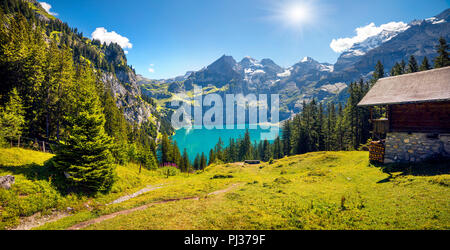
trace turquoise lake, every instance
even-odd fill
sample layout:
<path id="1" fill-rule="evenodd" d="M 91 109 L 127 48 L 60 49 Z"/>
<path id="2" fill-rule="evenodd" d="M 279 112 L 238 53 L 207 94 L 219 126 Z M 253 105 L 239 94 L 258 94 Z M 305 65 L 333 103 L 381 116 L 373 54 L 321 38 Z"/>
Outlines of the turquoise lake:
<path id="1" fill-rule="evenodd" d="M 187 129 L 183 128 L 176 131 L 176 134 L 171 138 L 176 141 L 182 154 L 185 147 L 186 149 L 190 160 L 193 161 L 198 153 L 204 152 L 207 157 L 209 156 L 209 151 L 214 148 L 220 138 L 222 139 L 225 147 L 229 145 L 229 140 L 232 138 L 236 139 L 244 137 L 247 128 L 249 130 L 252 143 L 256 142 L 258 143 L 263 140 L 268 139 L 271 143 L 280 132 L 280 128 L 277 126 L 271 127 L 276 131 L 275 134 L 271 133 L 271 128 L 267 129 L 263 129 L 259 126 L 255 129 L 251 129 L 247 123 L 246 129 L 215 129 L 210 130 L 203 127 L 198 127 Z M 273 136 L 269 136 L 270 133 Z"/>

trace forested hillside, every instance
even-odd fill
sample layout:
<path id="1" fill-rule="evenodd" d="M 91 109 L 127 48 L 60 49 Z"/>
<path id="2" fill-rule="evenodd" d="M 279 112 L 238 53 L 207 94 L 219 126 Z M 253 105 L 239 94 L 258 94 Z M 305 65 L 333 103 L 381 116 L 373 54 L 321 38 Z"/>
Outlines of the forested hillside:
<path id="1" fill-rule="evenodd" d="M 52 146 L 46 150 L 58 151 L 56 145 L 68 142 L 78 133 L 81 138 L 92 136 L 82 133 L 93 133 L 100 137 L 93 136 L 89 139 L 104 138 L 96 143 L 104 143 L 117 163 L 132 161 L 143 162 L 146 167 L 153 168 L 157 166 L 156 155 L 156 142 L 159 132 L 171 133 L 172 129 L 168 123 L 162 122 L 157 112 L 156 104 L 149 98 L 143 99 L 139 88 L 136 83 L 136 76 L 133 68 L 127 65 L 127 60 L 124 52 L 120 46 L 114 43 L 108 44 L 84 37 L 81 32 L 47 13 L 36 1 L 2 0 L 0 4 L 0 118 L 2 143 L 15 144 L 38 149 L 37 141 L 42 141 Z M 78 131 L 84 120 L 94 122 L 84 127 L 88 131 Z"/>

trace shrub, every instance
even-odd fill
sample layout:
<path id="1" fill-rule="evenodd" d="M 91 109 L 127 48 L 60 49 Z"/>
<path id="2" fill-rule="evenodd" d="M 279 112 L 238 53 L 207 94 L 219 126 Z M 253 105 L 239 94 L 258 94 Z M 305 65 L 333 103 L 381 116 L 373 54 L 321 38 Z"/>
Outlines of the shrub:
<path id="1" fill-rule="evenodd" d="M 274 180 L 274 182 L 278 184 L 287 184 L 292 182 L 290 180 L 283 177 L 280 177 Z"/>
<path id="2" fill-rule="evenodd" d="M 229 175 L 217 174 L 218 175 L 214 175 L 211 179 L 223 179 L 234 178 L 234 177 L 233 175 Z"/>
<path id="3" fill-rule="evenodd" d="M 175 176 L 179 174 L 180 174 L 180 170 L 175 167 L 169 166 L 161 168 L 159 170 L 161 174 L 167 177 L 167 178 L 171 176 Z"/>
<path id="4" fill-rule="evenodd" d="M 429 183 L 436 184 L 446 187 L 449 187 L 450 185 L 450 178 L 443 176 L 437 176 L 439 177 L 435 177 L 429 181 L 431 182 Z"/>
<path id="5" fill-rule="evenodd" d="M 313 176 L 322 177 L 327 175 L 329 171 L 319 170 L 313 170 L 315 171 L 310 171 L 308 174 L 308 176 Z"/>

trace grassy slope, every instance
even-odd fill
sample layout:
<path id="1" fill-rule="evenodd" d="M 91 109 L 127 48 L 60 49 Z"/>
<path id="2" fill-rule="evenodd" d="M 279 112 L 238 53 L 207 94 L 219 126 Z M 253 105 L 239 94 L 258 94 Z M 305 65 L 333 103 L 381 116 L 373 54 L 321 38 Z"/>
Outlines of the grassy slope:
<path id="1" fill-rule="evenodd" d="M 89 204 L 93 208 L 109 202 L 121 196 L 132 193 L 152 183 L 160 183 L 162 178 L 160 174 L 143 169 L 142 175 L 138 175 L 138 166 L 134 165 L 122 166 L 116 168 L 119 178 L 118 182 L 114 185 L 111 193 L 107 195 L 98 195 L 94 197 L 77 196 L 73 195 L 63 196 L 51 185 L 51 178 L 49 172 L 44 165 L 45 162 L 53 157 L 53 155 L 39 152 L 15 148 L 12 149 L 0 149 L 0 176 L 11 175 L 16 176 L 16 183 L 11 190 L 6 190 L 0 189 L 0 229 L 17 225 L 20 217 L 30 216 L 36 213 L 48 214 L 55 210 L 65 211 L 67 207 L 73 208 L 75 213 L 86 211 L 87 209 L 85 205 Z"/>
<path id="2" fill-rule="evenodd" d="M 92 226 L 86 229 L 450 229 L 450 195 L 448 191 L 450 180 L 448 167 L 444 164 L 427 165 L 390 171 L 368 164 L 368 155 L 364 152 L 322 152 L 290 157 L 277 161 L 273 165 L 249 166 L 243 167 L 237 164 L 227 164 L 208 167 L 204 173 L 189 175 L 184 174 L 167 179 L 157 172 L 144 171 L 139 177 L 137 166 L 118 167 L 117 171 L 120 178 L 109 195 L 101 195 L 92 198 L 61 195 L 51 186 L 43 163 L 53 155 L 19 149 L 0 149 L 0 176 L 11 174 L 16 175 L 16 183 L 11 191 L 0 190 L 0 212 L 1 226 L 10 226 L 18 223 L 19 216 L 28 216 L 38 212 L 48 213 L 53 210 L 63 210 L 68 206 L 75 208 L 74 215 L 43 226 L 37 229 L 64 229 L 78 223 L 106 214 L 166 199 L 197 196 L 205 197 L 197 201 L 181 201 L 154 206 L 146 210 L 120 216 Z M 125 194 L 132 193 L 149 184 L 160 184 L 164 184 L 163 188 L 140 196 L 120 204 L 108 206 L 103 205 Z M 235 183 L 243 183 L 240 187 L 230 192 L 206 198 L 206 194 L 223 189 Z M 218 175 L 232 175 L 233 178 L 213 179 Z M 93 210 L 86 209 L 85 204 L 89 204 Z"/>
<path id="3" fill-rule="evenodd" d="M 236 164 L 221 165 L 209 167 L 205 172 L 188 177 L 184 175 L 170 178 L 164 188 L 144 195 L 119 205 L 88 214 L 79 214 L 45 226 L 39 229 L 62 229 L 81 221 L 101 215 L 164 199 L 207 194 L 212 191 L 223 189 L 233 183 L 244 183 L 239 188 L 229 193 L 203 198 L 198 201 L 181 201 L 154 206 L 146 210 L 120 216 L 91 226 L 86 229 L 450 229 L 450 196 L 449 192 L 450 178 L 448 167 L 444 164 L 424 165 L 403 170 L 389 171 L 370 165 L 367 152 L 321 152 L 286 158 L 269 165 L 242 167 Z M 211 179 L 217 175 L 231 175 L 235 178 L 219 179 Z"/>

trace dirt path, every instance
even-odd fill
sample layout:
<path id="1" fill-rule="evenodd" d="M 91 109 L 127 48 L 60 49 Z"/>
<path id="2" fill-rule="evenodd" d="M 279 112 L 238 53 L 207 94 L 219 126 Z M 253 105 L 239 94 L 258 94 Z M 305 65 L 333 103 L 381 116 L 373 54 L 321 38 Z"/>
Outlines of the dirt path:
<path id="1" fill-rule="evenodd" d="M 9 230 L 30 230 L 37 227 L 41 226 L 47 223 L 53 222 L 69 216 L 71 215 L 67 212 L 54 212 L 53 214 L 41 216 L 41 212 L 28 217 L 21 219 L 21 224 Z"/>
<path id="2" fill-rule="evenodd" d="M 123 215 L 132 213 L 136 211 L 141 211 L 147 209 L 151 207 L 159 204 L 163 204 L 171 202 L 186 200 L 199 200 L 201 196 L 196 196 L 198 197 L 192 197 L 173 199 L 150 203 L 149 204 L 134 208 L 126 210 L 121 211 L 107 215 L 101 216 L 98 218 L 80 223 L 69 228 L 67 229 L 70 230 L 79 230 L 87 227 L 91 225 L 105 221 L 116 217 L 120 215 Z M 229 192 L 236 187 L 240 185 L 241 184 L 234 184 L 227 188 L 228 189 L 220 190 L 216 191 L 209 194 L 206 196 L 212 196 Z"/>
<path id="3" fill-rule="evenodd" d="M 31 216 L 27 217 L 21 219 L 21 223 L 15 227 L 9 230 L 30 230 L 37 227 L 44 225 L 48 223 L 56 221 L 72 215 L 68 212 L 57 211 L 47 215 L 41 216 L 41 213 L 37 213 Z M 114 204 L 118 204 L 126 201 L 136 197 L 143 194 L 159 189 L 163 188 L 163 184 L 157 186 L 152 186 L 150 185 L 145 188 L 138 191 L 130 195 L 123 196 L 114 201 L 110 203 L 106 204 L 106 206 Z"/>
<path id="4" fill-rule="evenodd" d="M 143 194 L 162 188 L 163 184 L 162 184 L 158 186 L 152 186 L 150 185 L 143 189 L 133 194 L 124 196 L 110 203 L 106 204 L 107 205 L 118 204 L 136 197 Z"/>

